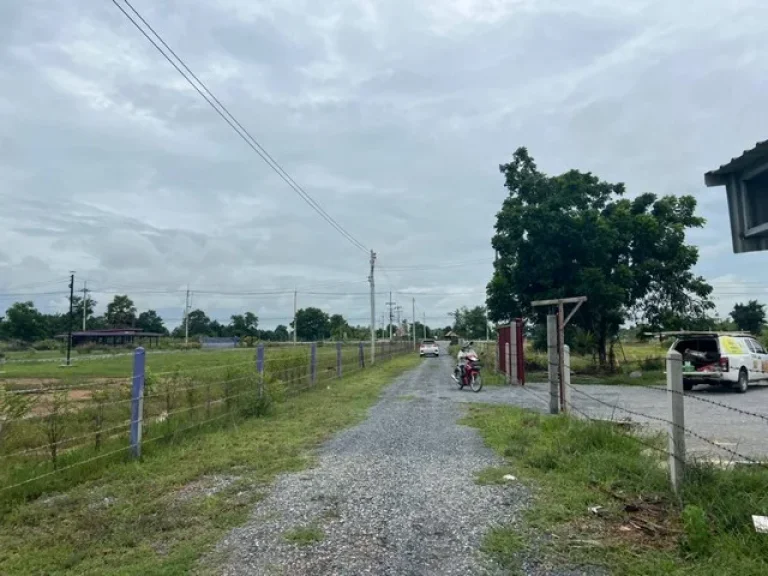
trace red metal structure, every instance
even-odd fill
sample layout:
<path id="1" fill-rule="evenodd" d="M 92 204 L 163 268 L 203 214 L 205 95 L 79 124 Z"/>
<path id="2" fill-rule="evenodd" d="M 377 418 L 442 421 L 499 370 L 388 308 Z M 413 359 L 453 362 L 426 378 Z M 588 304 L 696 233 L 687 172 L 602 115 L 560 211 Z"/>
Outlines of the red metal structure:
<path id="1" fill-rule="evenodd" d="M 524 385 L 525 381 L 524 340 L 524 320 L 518 317 L 512 324 L 498 327 L 497 349 L 498 367 L 499 371 L 505 374 L 509 374 L 507 363 L 506 347 L 512 340 L 512 331 L 514 329 L 516 346 L 511 352 L 512 358 L 516 359 L 517 369 L 517 384 Z"/>

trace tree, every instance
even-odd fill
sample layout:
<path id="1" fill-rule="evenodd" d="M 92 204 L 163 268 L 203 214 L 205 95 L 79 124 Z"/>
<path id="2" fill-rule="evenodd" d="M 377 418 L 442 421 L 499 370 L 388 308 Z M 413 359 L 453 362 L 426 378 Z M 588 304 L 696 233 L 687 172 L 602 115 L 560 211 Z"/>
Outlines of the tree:
<path id="1" fill-rule="evenodd" d="M 151 332 L 155 333 L 166 334 L 167 332 L 163 319 L 159 316 L 155 310 L 147 310 L 147 311 L 140 313 L 136 321 L 136 327 L 146 332 Z"/>
<path id="2" fill-rule="evenodd" d="M 205 336 L 211 334 L 211 321 L 205 313 L 201 309 L 197 309 L 190 312 L 187 318 L 189 329 L 189 336 Z M 184 331 L 184 325 L 182 325 L 182 331 Z"/>
<path id="3" fill-rule="evenodd" d="M 746 304 L 736 303 L 730 315 L 739 330 L 745 331 L 757 335 L 761 333 L 766 318 L 765 305 L 761 304 L 756 300 L 751 300 Z"/>
<path id="4" fill-rule="evenodd" d="M 5 334 L 8 338 L 31 342 L 45 338 L 47 335 L 47 323 L 45 317 L 35 307 L 32 301 L 25 302 L 17 302 L 13 304 L 7 309 L 5 321 L 3 323 L 3 329 Z"/>
<path id="5" fill-rule="evenodd" d="M 600 363 L 606 363 L 607 348 L 624 322 L 631 317 L 650 326 L 657 326 L 669 320 L 670 315 L 680 318 L 703 318 L 714 306 L 710 299 L 712 287 L 691 271 L 698 260 L 698 249 L 685 243 L 685 230 L 703 226 L 705 220 L 695 215 L 696 201 L 692 196 L 667 196 L 659 198 L 651 193 L 642 194 L 631 200 L 624 198 L 624 185 L 604 182 L 592 174 L 572 170 L 553 178 L 540 172 L 525 148 L 518 148 L 510 163 L 499 166 L 509 193 L 498 214 L 492 245 L 498 254 L 492 278 L 487 287 L 487 303 L 491 320 L 506 323 L 519 316 L 542 318 L 547 311 L 530 306 L 532 300 L 584 295 L 589 298 L 572 321 L 594 337 Z"/>
<path id="6" fill-rule="evenodd" d="M 84 304 L 82 296 L 74 295 L 72 300 L 73 304 L 74 325 L 82 327 L 83 309 Z M 97 302 L 88 295 L 85 300 L 86 315 L 87 319 L 86 328 L 88 328 L 91 323 Z"/>
<path id="7" fill-rule="evenodd" d="M 487 313 L 485 307 L 480 306 L 470 309 L 463 307 L 455 312 L 455 318 L 454 331 L 461 336 L 467 339 L 485 339 L 487 332 Z"/>
<path id="8" fill-rule="evenodd" d="M 275 328 L 274 332 L 274 336 L 276 341 L 281 341 L 281 342 L 289 340 L 289 332 L 288 328 L 284 325 L 280 324 Z"/>
<path id="9" fill-rule="evenodd" d="M 108 325 L 112 327 L 131 327 L 135 325 L 136 319 L 136 309 L 132 300 L 126 295 L 116 295 L 113 300 L 108 304 L 105 316 Z"/>
<path id="10" fill-rule="evenodd" d="M 247 312 L 243 315 L 235 315 L 231 316 L 230 330 L 234 336 L 243 337 L 254 337 L 257 335 L 258 317 L 251 312 Z"/>
<path id="11" fill-rule="evenodd" d="M 329 320 L 329 327 L 331 336 L 336 340 L 343 340 L 346 334 L 350 333 L 350 328 L 345 318 L 340 314 L 333 314 Z"/>
<path id="12" fill-rule="evenodd" d="M 330 321 L 328 315 L 320 309 L 312 307 L 298 310 L 296 315 L 297 335 L 298 339 L 304 341 L 315 341 L 322 340 L 330 336 Z"/>

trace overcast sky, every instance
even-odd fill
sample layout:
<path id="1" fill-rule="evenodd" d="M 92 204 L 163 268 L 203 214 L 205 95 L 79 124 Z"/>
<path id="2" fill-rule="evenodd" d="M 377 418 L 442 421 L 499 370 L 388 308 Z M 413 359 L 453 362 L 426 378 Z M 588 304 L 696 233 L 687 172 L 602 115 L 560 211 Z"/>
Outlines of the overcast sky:
<path id="1" fill-rule="evenodd" d="M 768 137 L 768 38 L 766 1 L 679 0 L 339 0 L 326 2 L 291 0 L 132 0 L 136 8 L 296 180 L 358 240 L 379 253 L 378 290 L 434 293 L 416 297 L 417 308 L 434 326 L 449 323 L 447 312 L 460 305 L 481 305 L 491 271 L 493 222 L 506 192 L 498 168 L 519 145 L 527 146 L 542 170 L 555 174 L 575 167 L 627 185 L 629 193 L 694 194 L 709 224 L 689 237 L 702 250 L 699 271 L 715 285 L 719 311 L 726 314 L 735 301 L 756 297 L 768 302 L 768 253 L 732 255 L 724 188 L 705 189 L 702 174 Z M 181 316 L 186 284 L 194 291 L 193 302 L 220 320 L 245 309 L 258 313 L 264 326 L 290 322 L 294 295 L 232 296 L 202 293 L 280 291 L 344 292 L 346 296 L 299 294 L 299 306 L 316 305 L 366 324 L 368 258 L 323 221 L 238 138 L 108 0 L 2 0 L 0 12 L 0 310 L 19 299 L 34 299 L 42 310 L 64 310 L 67 272 L 75 269 L 78 289 L 86 278 L 102 308 L 115 292 L 131 294 L 140 309 L 155 307 L 174 325 Z M 397 296 L 410 318 L 411 295 Z M 385 310 L 383 294 L 377 297 L 378 315 Z M 438 267 L 457 262 L 475 262 L 465 267 Z"/>

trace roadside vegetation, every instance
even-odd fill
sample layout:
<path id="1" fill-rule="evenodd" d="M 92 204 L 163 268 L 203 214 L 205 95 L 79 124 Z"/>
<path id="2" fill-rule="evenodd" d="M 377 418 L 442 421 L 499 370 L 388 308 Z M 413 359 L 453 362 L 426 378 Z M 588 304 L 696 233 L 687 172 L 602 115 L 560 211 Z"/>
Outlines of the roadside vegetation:
<path id="1" fill-rule="evenodd" d="M 186 574 L 192 571 L 215 571 L 215 567 L 200 567 L 197 562 L 230 528 L 241 525 L 276 475 L 313 465 L 313 449 L 339 429 L 359 422 L 390 380 L 418 363 L 417 355 L 406 355 L 367 371 L 359 372 L 274 404 L 268 413 L 256 419 L 241 414 L 220 423 L 200 434 L 193 432 L 177 434 L 145 445 L 141 462 L 118 461 L 83 478 L 72 478 L 69 486 L 61 485 L 26 501 L 6 504 L 0 517 L 0 571 L 4 574 Z M 308 534 L 301 534 L 296 541 L 304 541 Z"/>
<path id="2" fill-rule="evenodd" d="M 669 574 L 692 576 L 721 576 L 725 574 L 752 576 L 768 574 L 768 538 L 753 529 L 752 515 L 768 515 L 768 471 L 758 467 L 717 468 L 699 464 L 688 464 L 685 488 L 678 498 L 670 491 L 662 437 L 632 436 L 610 423 L 591 422 L 560 416 L 544 416 L 514 407 L 483 407 L 473 407 L 465 423 L 478 428 L 487 443 L 508 460 L 508 467 L 483 471 L 476 480 L 485 483 L 503 483 L 505 474 L 513 474 L 517 481 L 529 482 L 535 498 L 526 515 L 526 533 L 512 525 L 495 530 L 487 537 L 484 548 L 511 571 L 521 564 L 527 541 L 551 563 L 564 566 L 582 565 L 603 566 L 610 574 L 631 576 Z"/>

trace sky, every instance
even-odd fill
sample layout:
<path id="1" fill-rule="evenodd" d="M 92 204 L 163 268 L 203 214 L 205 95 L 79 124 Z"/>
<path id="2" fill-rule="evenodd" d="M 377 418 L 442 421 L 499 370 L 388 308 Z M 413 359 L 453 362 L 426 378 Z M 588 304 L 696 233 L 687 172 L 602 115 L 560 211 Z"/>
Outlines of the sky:
<path id="1" fill-rule="evenodd" d="M 415 302 L 418 317 L 435 326 L 450 324 L 448 313 L 458 307 L 480 305 L 492 270 L 490 240 L 496 215 L 506 194 L 499 168 L 519 146 L 527 146 L 541 170 L 554 175 L 575 167 L 627 185 L 628 193 L 693 194 L 708 225 L 688 235 L 701 252 L 697 271 L 713 283 L 719 314 L 726 315 L 736 301 L 768 298 L 768 253 L 732 254 L 724 188 L 705 188 L 702 175 L 768 137 L 768 34 L 768 3 L 763 1 L 679 0 L 329 0 L 131 0 L 137 10 L 296 181 L 364 247 L 377 251 L 376 317 L 385 312 L 390 291 L 409 319 Z M 369 322 L 368 257 L 324 221 L 231 130 L 109 0 L 0 2 L 0 312 L 15 300 L 32 300 L 44 311 L 65 310 L 69 270 L 75 270 L 77 290 L 87 281 L 100 312 L 115 293 L 129 293 L 139 309 L 156 308 L 172 327 L 180 321 L 188 285 L 193 304 L 219 320 L 250 309 L 265 327 L 291 322 L 295 289 L 299 307 L 317 306 L 365 325 Z"/>

